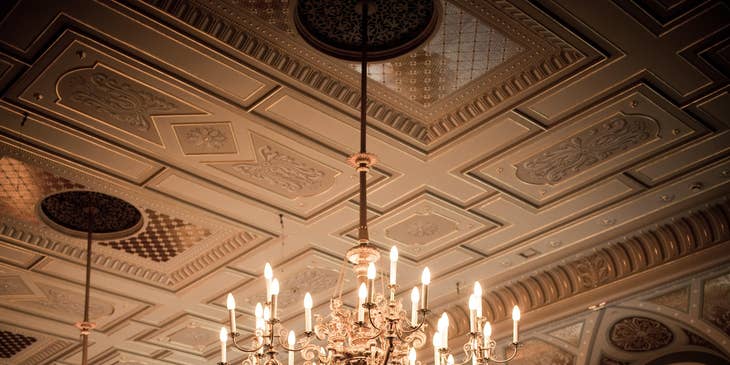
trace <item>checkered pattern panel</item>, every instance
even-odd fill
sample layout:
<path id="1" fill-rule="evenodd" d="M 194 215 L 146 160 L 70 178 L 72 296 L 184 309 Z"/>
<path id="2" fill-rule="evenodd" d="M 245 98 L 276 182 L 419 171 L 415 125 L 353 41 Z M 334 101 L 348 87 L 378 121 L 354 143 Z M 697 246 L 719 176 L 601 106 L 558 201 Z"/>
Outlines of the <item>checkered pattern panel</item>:
<path id="1" fill-rule="evenodd" d="M 18 220 L 30 223 L 40 223 L 35 208 L 36 204 L 44 197 L 53 193 L 66 190 L 84 189 L 83 185 L 77 184 L 29 164 L 6 156 L 0 159 L 0 209 L 3 215 L 7 215 Z"/>
<path id="2" fill-rule="evenodd" d="M 0 330 L 0 358 L 8 359 L 12 357 L 37 341 L 37 339 L 32 337 L 18 334 L 7 331 Z"/>
<path id="3" fill-rule="evenodd" d="M 173 258 L 200 241 L 211 235 L 210 231 L 179 219 L 146 208 L 144 212 L 147 217 L 147 225 L 145 229 L 133 237 L 116 241 L 100 242 L 101 245 L 124 251 L 157 262 L 165 262 Z"/>

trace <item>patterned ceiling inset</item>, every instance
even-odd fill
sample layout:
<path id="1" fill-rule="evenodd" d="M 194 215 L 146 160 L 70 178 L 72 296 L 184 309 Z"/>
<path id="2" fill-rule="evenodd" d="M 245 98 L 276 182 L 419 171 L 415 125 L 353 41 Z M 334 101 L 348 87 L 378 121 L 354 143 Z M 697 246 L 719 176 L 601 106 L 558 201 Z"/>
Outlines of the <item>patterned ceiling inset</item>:
<path id="1" fill-rule="evenodd" d="M 102 234 L 107 238 L 109 234 L 118 235 L 127 235 L 142 226 L 140 211 L 131 204 L 121 199 L 102 193 L 90 191 L 68 191 L 47 196 L 40 203 L 41 213 L 48 223 L 65 233 L 69 233 L 85 237 L 89 231 L 96 234 Z"/>
<path id="2" fill-rule="evenodd" d="M 451 94 L 470 82 L 481 77 L 510 58 L 523 51 L 522 47 L 501 33 L 450 2 L 444 2 L 444 20 L 432 39 L 416 51 L 385 63 L 372 64 L 368 66 L 368 76 L 410 100 L 420 103 L 427 107 Z M 356 70 L 360 70 L 360 65 L 352 65 Z"/>
<path id="3" fill-rule="evenodd" d="M 438 214 L 427 213 L 429 214 L 417 214 L 405 220 L 386 229 L 384 234 L 389 238 L 407 245 L 425 245 L 449 234 L 457 230 L 457 223 Z"/>
<path id="4" fill-rule="evenodd" d="M 0 358 L 9 359 L 31 345 L 38 340 L 32 337 L 14 333 L 8 331 L 0 330 Z"/>
<path id="5" fill-rule="evenodd" d="M 680 311 L 684 312 L 688 312 L 689 308 L 689 287 L 685 287 L 673 291 L 656 296 L 647 300 L 652 303 L 661 305 Z"/>
<path id="6" fill-rule="evenodd" d="M 41 169 L 10 157 L 6 156 L 0 158 L 0 208 L 3 214 L 24 222 L 36 224 L 40 222 L 35 210 L 36 205 L 43 197 L 56 192 L 75 189 L 84 189 L 84 186 L 54 175 Z"/>
<path id="7" fill-rule="evenodd" d="M 233 135 L 233 131 L 229 122 L 216 122 L 212 123 L 190 124 L 179 124 L 172 126 L 183 151 L 186 155 L 221 154 L 232 154 L 237 152 L 235 139 Z"/>
<path id="8" fill-rule="evenodd" d="M 730 274 L 726 274 L 706 281 L 704 285 L 704 295 L 702 313 L 703 318 L 714 325 L 726 334 L 730 336 L 730 301 L 727 300 L 730 298 Z"/>
<path id="9" fill-rule="evenodd" d="M 667 346 L 673 341 L 674 336 L 671 330 L 664 324 L 653 319 L 644 317 L 628 317 L 620 320 L 611 326 L 609 339 L 613 345 L 624 351 L 631 352 L 639 352 L 656 350 Z"/>
<path id="10" fill-rule="evenodd" d="M 138 234 L 130 238 L 113 241 L 99 242 L 100 245 L 106 246 L 158 262 L 166 262 L 212 234 L 209 230 L 159 212 L 149 209 L 145 209 L 147 226 Z"/>
<path id="11" fill-rule="evenodd" d="M 102 64 L 98 63 L 91 68 L 74 69 L 62 75 L 58 81 L 57 90 L 60 99 L 59 103 L 80 112 L 121 129 L 136 136 L 162 146 L 162 141 L 154 120 L 154 116 L 195 114 L 199 111 L 176 100 L 172 97 L 130 78 L 124 74 Z"/>
<path id="12" fill-rule="evenodd" d="M 567 351 L 556 346 L 540 340 L 533 339 L 521 341 L 522 346 L 515 359 L 509 362 L 510 365 L 543 365 L 547 364 L 554 365 L 575 365 L 575 355 Z M 506 349 L 508 354 L 510 349 Z"/>
<path id="13" fill-rule="evenodd" d="M 549 334 L 552 336 L 562 340 L 574 346 L 578 346 L 581 338 L 583 327 L 583 322 L 579 322 L 550 332 Z"/>
<path id="14" fill-rule="evenodd" d="M 210 165 L 243 180 L 288 198 L 307 197 L 319 194 L 330 188 L 334 183 L 338 171 L 274 141 L 255 134 L 252 134 L 252 141 L 256 156 L 256 162 L 231 162 L 211 163 Z"/>

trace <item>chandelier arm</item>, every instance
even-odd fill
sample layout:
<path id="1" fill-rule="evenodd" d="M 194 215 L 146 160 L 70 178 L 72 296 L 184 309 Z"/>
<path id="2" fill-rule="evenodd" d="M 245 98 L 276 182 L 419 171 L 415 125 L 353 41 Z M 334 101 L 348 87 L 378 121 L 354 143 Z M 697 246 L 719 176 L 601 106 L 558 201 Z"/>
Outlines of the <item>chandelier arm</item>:
<path id="1" fill-rule="evenodd" d="M 388 365 L 388 362 L 393 349 L 393 337 L 388 337 L 388 347 L 386 351 L 385 357 L 383 362 L 382 365 Z"/>
<path id="2" fill-rule="evenodd" d="M 382 329 L 375 325 L 375 324 L 371 315 L 371 307 L 369 304 L 367 307 L 368 313 L 368 317 L 369 321 L 373 328 L 374 328 L 380 332 L 382 332 Z"/>
<path id="3" fill-rule="evenodd" d="M 410 334 L 418 331 L 422 328 L 425 323 L 426 310 L 418 310 L 423 314 L 421 319 L 417 325 L 413 326 L 413 324 L 406 322 L 408 326 L 408 328 L 404 328 L 400 327 L 401 331 L 409 335 Z"/>
<path id="4" fill-rule="evenodd" d="M 280 328 L 278 342 L 280 347 L 287 351 L 292 352 L 300 352 L 310 345 L 311 340 L 313 336 L 305 332 L 305 340 L 300 342 L 300 348 L 295 347 L 289 348 L 282 339 L 286 334 L 286 330 Z"/>
<path id="5" fill-rule="evenodd" d="M 262 348 L 264 347 L 264 342 L 262 336 L 262 341 L 258 347 L 252 349 L 248 349 L 238 344 L 236 338 L 239 337 L 239 333 L 235 332 L 230 334 L 234 347 L 238 350 L 247 353 L 253 353 L 258 351 Z M 260 341 L 256 340 L 256 344 Z"/>
<path id="6" fill-rule="evenodd" d="M 504 359 L 502 359 L 488 358 L 487 361 L 492 361 L 498 363 L 507 363 L 515 358 L 516 355 L 518 351 L 519 343 L 513 343 L 515 342 L 511 343 L 513 349 L 512 354 Z"/>

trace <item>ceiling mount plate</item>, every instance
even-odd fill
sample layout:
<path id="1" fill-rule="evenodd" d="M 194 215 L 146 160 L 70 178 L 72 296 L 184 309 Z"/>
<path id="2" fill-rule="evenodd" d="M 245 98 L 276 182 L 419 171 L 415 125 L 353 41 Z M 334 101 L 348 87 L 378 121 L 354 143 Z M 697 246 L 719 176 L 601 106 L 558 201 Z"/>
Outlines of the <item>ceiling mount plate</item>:
<path id="1" fill-rule="evenodd" d="M 40 217 L 51 227 L 67 235 L 78 237 L 86 237 L 89 230 L 89 213 L 93 214 L 91 229 L 95 239 L 105 239 L 125 237 L 139 230 L 143 224 L 142 216 L 139 210 L 131 204 L 118 198 L 98 192 L 88 191 L 66 191 L 47 196 L 40 202 L 38 209 Z"/>
<path id="2" fill-rule="evenodd" d="M 437 27 L 441 10 L 438 1 L 432 0 L 370 0 L 369 4 L 367 61 L 380 61 L 400 56 L 414 50 L 426 41 Z M 331 56 L 349 61 L 361 61 L 362 49 L 360 34 L 362 5 L 358 0 L 341 1 L 335 7 L 332 2 L 318 0 L 298 0 L 293 13 L 294 23 L 299 33 L 306 42 L 321 52 Z"/>

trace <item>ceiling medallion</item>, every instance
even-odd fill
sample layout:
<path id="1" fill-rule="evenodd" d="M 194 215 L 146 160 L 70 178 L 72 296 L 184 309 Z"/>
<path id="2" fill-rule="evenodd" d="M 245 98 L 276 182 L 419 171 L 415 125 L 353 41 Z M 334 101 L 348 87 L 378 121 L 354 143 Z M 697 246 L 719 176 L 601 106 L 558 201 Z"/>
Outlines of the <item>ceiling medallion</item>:
<path id="1" fill-rule="evenodd" d="M 108 239 L 128 236 L 141 228 L 143 223 L 141 212 L 131 204 L 118 198 L 98 192 L 86 191 L 66 191 L 47 196 L 40 203 L 38 207 L 39 215 L 44 222 L 53 228 L 67 235 L 86 238 L 89 230 L 88 209 L 95 210 L 96 216 L 90 229 L 96 239 Z"/>
<path id="2" fill-rule="evenodd" d="M 311 365 L 416 365 L 416 349 L 426 344 L 424 325 L 429 314 L 428 303 L 430 272 L 428 268 L 423 269 L 420 287 L 412 287 L 410 298 L 410 311 L 396 295 L 398 287 L 396 277 L 398 250 L 395 246 L 391 248 L 388 284 L 381 276 L 382 293 L 376 293 L 376 263 L 380 257 L 379 249 L 370 243 L 367 222 L 367 174 L 377 161 L 377 157 L 366 150 L 367 124 L 366 112 L 367 98 L 367 72 L 361 75 L 360 149 L 347 160 L 359 174 L 359 220 L 357 244 L 346 253 L 347 260 L 352 264 L 358 282 L 357 305 L 352 311 L 343 304 L 341 278 L 329 303 L 330 314 L 316 317 L 316 325 L 312 320 L 313 299 L 309 292 L 304 295 L 305 331 L 297 338 L 294 332 L 283 328 L 278 315 L 280 284 L 268 262 L 264 269 L 267 293 L 265 303 L 257 303 L 254 311 L 256 318 L 253 337 L 248 347 L 241 342 L 236 322 L 236 303 L 232 294 L 228 293 L 229 329 L 222 327 L 220 332 L 221 358 L 219 365 L 227 365 L 227 344 L 230 336 L 235 348 L 249 355 L 242 361 L 242 365 L 283 365 L 277 357 L 278 352 L 287 352 L 287 365 L 294 365 L 297 352 L 304 361 L 298 364 Z M 397 1 L 373 0 L 360 3 L 349 1 L 347 6 L 336 7 L 327 2 L 300 0 L 297 6 L 297 26 L 305 39 L 312 35 L 302 28 L 305 24 L 318 25 L 313 30 L 320 33 L 329 50 L 338 48 L 345 54 L 324 52 L 347 60 L 360 60 L 361 70 L 367 70 L 367 61 L 401 54 L 420 45 L 434 26 L 436 11 L 434 1 Z M 496 359 L 496 343 L 492 338 L 492 326 L 483 313 L 483 290 L 477 281 L 469 299 L 470 329 L 464 348 L 464 363 L 485 364 L 492 362 L 504 363 L 513 359 L 518 349 L 518 323 L 521 313 L 516 305 L 513 309 L 513 326 L 512 353 L 503 359 Z M 433 337 L 434 361 L 436 365 L 454 365 L 454 358 L 449 349 L 449 317 L 444 312 L 438 321 L 438 330 Z M 369 22 L 370 16 L 375 22 L 372 26 Z"/>
<path id="3" fill-rule="evenodd" d="M 396 57 L 407 53 L 422 45 L 433 33 L 437 27 L 441 11 L 439 2 L 432 0 L 373 0 L 368 2 L 368 21 L 367 34 L 368 42 L 367 61 L 380 61 Z M 360 1 L 354 0 L 339 1 L 336 6 L 327 1 L 299 0 L 293 13 L 295 26 L 303 39 L 309 44 L 321 52 L 331 56 L 349 61 L 360 61 L 362 57 L 361 10 Z"/>

